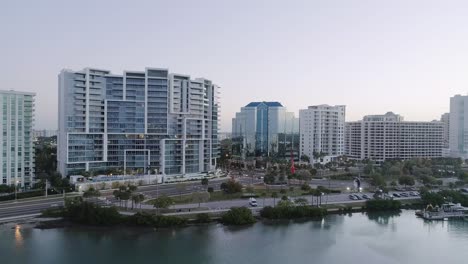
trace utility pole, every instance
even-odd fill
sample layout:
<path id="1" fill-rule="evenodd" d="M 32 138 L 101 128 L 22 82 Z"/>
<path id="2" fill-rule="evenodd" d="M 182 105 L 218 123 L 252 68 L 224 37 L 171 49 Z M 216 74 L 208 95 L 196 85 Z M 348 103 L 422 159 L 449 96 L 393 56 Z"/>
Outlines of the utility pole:
<path id="1" fill-rule="evenodd" d="M 15 180 L 15 202 L 17 202 L 17 188 L 18 182 L 19 181 Z"/>

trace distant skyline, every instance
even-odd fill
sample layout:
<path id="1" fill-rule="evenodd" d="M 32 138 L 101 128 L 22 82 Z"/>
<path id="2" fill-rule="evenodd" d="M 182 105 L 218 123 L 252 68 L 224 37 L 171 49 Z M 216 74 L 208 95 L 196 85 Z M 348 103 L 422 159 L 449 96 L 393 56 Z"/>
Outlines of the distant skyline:
<path id="1" fill-rule="evenodd" d="M 425 0 L 363 1 L 354 0 L 300 1 L 93 1 L 86 0 L 77 2 L 43 0 L 45 1 L 6 1 L 0 10 L 0 78 L 1 90 L 36 92 L 36 129 L 57 129 L 58 74 L 64 68 L 79 70 L 85 67 L 105 68 L 119 75 L 124 70 L 142 70 L 146 67 L 168 68 L 172 72 L 189 74 L 193 77 L 206 77 L 221 86 L 221 132 L 231 132 L 231 118 L 241 107 L 253 101 L 279 101 L 298 117 L 298 110 L 316 104 L 346 105 L 346 121 L 360 120 L 364 115 L 393 112 L 404 116 L 405 120 L 430 121 L 449 111 L 449 98 L 456 94 L 467 95 L 468 86 L 468 1 L 429 1 Z"/>

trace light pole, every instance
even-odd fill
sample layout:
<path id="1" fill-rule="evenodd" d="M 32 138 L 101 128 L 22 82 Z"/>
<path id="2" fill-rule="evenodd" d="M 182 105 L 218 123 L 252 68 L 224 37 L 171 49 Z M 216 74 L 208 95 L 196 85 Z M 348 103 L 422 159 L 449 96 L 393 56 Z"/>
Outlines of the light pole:
<path id="1" fill-rule="evenodd" d="M 17 179 L 15 182 L 15 202 L 17 202 L 17 186 L 19 182 Z"/>

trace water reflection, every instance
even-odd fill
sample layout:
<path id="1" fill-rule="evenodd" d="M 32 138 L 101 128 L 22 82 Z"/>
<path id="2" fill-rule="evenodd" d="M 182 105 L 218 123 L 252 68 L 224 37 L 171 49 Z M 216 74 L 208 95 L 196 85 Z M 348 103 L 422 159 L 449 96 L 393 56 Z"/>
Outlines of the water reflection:
<path id="1" fill-rule="evenodd" d="M 391 212 L 368 212 L 367 215 L 368 219 L 375 222 L 380 225 L 387 226 L 393 218 L 398 217 L 400 216 L 401 212 L 402 211 L 395 211 Z"/>
<path id="2" fill-rule="evenodd" d="M 15 245 L 18 247 L 22 247 L 24 242 L 23 236 L 21 231 L 21 227 L 20 225 L 16 225 L 15 228 Z"/>

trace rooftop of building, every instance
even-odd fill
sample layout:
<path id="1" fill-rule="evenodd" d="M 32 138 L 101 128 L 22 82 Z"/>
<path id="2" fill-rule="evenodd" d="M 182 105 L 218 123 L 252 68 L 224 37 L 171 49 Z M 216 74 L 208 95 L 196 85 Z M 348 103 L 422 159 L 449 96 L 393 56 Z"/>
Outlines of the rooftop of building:
<path id="1" fill-rule="evenodd" d="M 10 90 L 6 91 L 8 90 L 0 90 L 0 94 L 11 94 L 24 95 L 28 95 L 35 96 L 36 94 L 37 93 L 31 92 L 26 92 Z"/>
<path id="2" fill-rule="evenodd" d="M 318 109 L 335 108 L 343 108 L 346 106 L 344 105 L 334 105 L 323 104 L 319 105 L 314 105 L 308 106 L 308 109 Z"/>
<path id="3" fill-rule="evenodd" d="M 262 102 L 252 102 L 246 105 L 245 107 L 256 107 L 260 105 L 260 104 L 264 104 L 269 107 L 283 107 L 283 105 L 279 102 L 268 102 L 264 101 Z"/>

